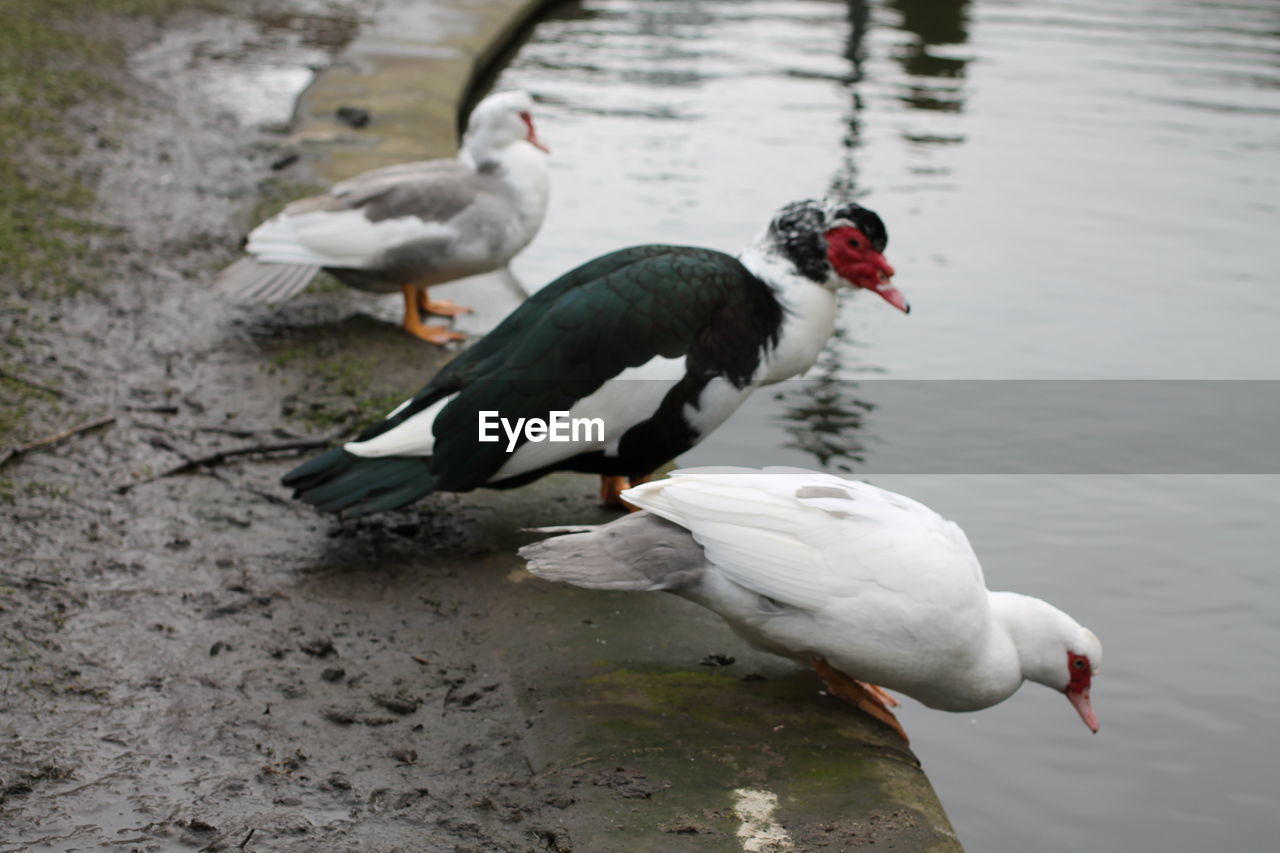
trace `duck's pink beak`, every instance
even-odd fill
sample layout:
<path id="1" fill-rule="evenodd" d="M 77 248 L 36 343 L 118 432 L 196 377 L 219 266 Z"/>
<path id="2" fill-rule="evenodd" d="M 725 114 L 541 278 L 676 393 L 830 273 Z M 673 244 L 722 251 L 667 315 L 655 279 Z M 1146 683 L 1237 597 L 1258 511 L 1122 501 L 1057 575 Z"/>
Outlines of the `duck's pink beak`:
<path id="1" fill-rule="evenodd" d="M 877 286 L 867 288 L 872 290 L 893 306 L 904 313 L 910 313 L 910 307 L 904 295 L 895 287 L 891 285 L 889 277 L 881 275 Z"/>
<path id="2" fill-rule="evenodd" d="M 528 131 L 526 139 L 529 143 L 549 154 L 550 150 L 545 144 L 540 141 L 537 135 L 531 115 L 528 113 L 521 113 L 521 118 L 524 122 Z"/>
<path id="3" fill-rule="evenodd" d="M 1091 704 L 1089 691 L 1087 687 L 1081 690 L 1069 687 L 1065 692 L 1068 699 L 1076 710 L 1083 721 L 1093 733 L 1097 733 L 1099 729 L 1099 723 L 1095 712 Z"/>

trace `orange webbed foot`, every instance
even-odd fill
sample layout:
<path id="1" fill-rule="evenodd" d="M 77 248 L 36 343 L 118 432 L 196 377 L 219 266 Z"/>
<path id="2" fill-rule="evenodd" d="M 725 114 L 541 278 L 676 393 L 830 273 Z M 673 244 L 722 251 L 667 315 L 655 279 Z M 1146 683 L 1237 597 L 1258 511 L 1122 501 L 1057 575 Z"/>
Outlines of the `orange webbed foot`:
<path id="1" fill-rule="evenodd" d="M 629 482 L 627 478 L 623 476 L 601 475 L 600 501 L 602 506 L 626 509 L 629 513 L 639 511 L 640 508 L 624 500 L 621 496 L 621 492 L 632 486 L 640 484 L 650 479 L 646 476 Z"/>
<path id="2" fill-rule="evenodd" d="M 825 660 L 818 658 L 813 661 L 814 668 L 826 684 L 830 693 L 849 703 L 893 729 L 908 745 L 910 740 L 904 729 L 889 708 L 899 706 L 899 702 L 880 687 L 857 681 L 830 666 Z"/>
<path id="3" fill-rule="evenodd" d="M 416 328 L 405 327 L 405 330 L 416 337 L 433 344 L 442 345 L 452 341 L 466 340 L 466 335 L 443 326 L 430 326 L 418 324 Z"/>
<path id="4" fill-rule="evenodd" d="M 443 326 L 428 326 L 422 323 L 420 312 L 420 301 L 425 301 L 425 292 L 413 285 L 403 285 L 402 292 L 404 303 L 404 310 L 402 326 L 408 333 L 422 340 L 438 345 L 443 345 L 451 341 L 466 340 L 466 335 Z"/>
<path id="5" fill-rule="evenodd" d="M 474 309 L 468 306 L 460 305 L 452 300 L 432 300 L 428 298 L 426 290 L 420 290 L 420 298 L 419 302 L 421 310 L 427 313 L 438 316 L 453 317 L 473 313 Z"/>

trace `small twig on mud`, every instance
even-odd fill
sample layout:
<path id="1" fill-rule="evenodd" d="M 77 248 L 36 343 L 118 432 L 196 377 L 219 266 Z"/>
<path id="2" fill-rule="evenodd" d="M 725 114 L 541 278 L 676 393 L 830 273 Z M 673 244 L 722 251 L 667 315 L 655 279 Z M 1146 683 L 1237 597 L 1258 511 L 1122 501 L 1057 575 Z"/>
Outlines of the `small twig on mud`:
<path id="1" fill-rule="evenodd" d="M 223 435 L 227 435 L 238 438 L 253 438 L 256 434 L 253 430 L 241 429 L 236 429 L 221 427 L 194 427 L 193 431 L 197 432 L 214 433 Z"/>
<path id="2" fill-rule="evenodd" d="M 172 405 L 138 406 L 127 405 L 123 408 L 129 412 L 154 413 L 168 415 L 175 415 L 180 413 L 179 407 Z"/>
<path id="3" fill-rule="evenodd" d="M 238 848 L 243 850 L 247 845 L 252 838 L 256 831 L 256 828 L 251 828 L 246 836 L 238 846 Z"/>
<path id="4" fill-rule="evenodd" d="M 265 491 L 245 486 L 245 490 L 265 501 L 280 506 L 297 508 L 300 505 L 295 502 L 289 501 Z"/>
<path id="5" fill-rule="evenodd" d="M 8 379 L 31 388 L 38 391 L 49 394 L 61 399 L 68 399 L 68 394 L 57 389 L 34 381 L 4 369 L 0 369 L 0 378 Z"/>
<path id="6" fill-rule="evenodd" d="M 223 464 L 231 459 L 243 456 L 261 454 L 297 452 L 312 450 L 331 445 L 335 438 L 319 439 L 288 442 L 276 444 L 260 444 L 218 452 L 197 458 L 189 459 L 180 464 L 155 475 L 137 482 L 120 486 L 115 489 L 116 494 L 124 494 L 134 488 L 157 480 L 190 472 L 202 467 L 213 467 Z"/>
<path id="7" fill-rule="evenodd" d="M 6 586 L 22 586 L 29 589 L 36 586 L 62 586 L 65 582 L 59 579 L 48 579 L 35 576 L 25 576 L 20 578 L 15 575 L 0 575 L 0 583 Z"/>
<path id="8" fill-rule="evenodd" d="M 0 460 L 0 467 L 34 450 L 57 443 L 67 438 L 109 425 L 117 419 L 113 416 L 107 416 L 57 433 L 19 447 L 11 448 Z"/>
<path id="9" fill-rule="evenodd" d="M 210 470 L 210 475 L 234 489 L 240 489 L 256 496 L 269 503 L 297 509 L 298 504 L 262 490 L 247 486 L 243 486 L 216 471 Z"/>
<path id="10" fill-rule="evenodd" d="M 225 427 L 209 426 L 193 428 L 199 432 L 207 432 L 230 435 L 235 437 L 246 438 L 254 437 L 257 433 L 249 429 L 238 429 Z M 275 437 L 283 439 L 298 439 L 297 435 L 276 427 L 271 432 Z"/>
<path id="11" fill-rule="evenodd" d="M 416 655 L 412 655 L 411 659 L 421 665 L 428 666 L 430 665 L 430 661 L 422 657 Z"/>

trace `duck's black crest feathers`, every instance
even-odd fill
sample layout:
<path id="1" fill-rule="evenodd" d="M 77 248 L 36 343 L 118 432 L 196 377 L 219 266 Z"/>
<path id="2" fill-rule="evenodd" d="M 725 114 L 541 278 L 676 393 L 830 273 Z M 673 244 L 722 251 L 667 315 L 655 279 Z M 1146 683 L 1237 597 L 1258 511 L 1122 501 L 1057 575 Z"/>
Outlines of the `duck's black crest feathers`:
<path id="1" fill-rule="evenodd" d="M 825 282 L 830 272 L 826 243 L 823 238 L 824 222 L 823 211 L 813 199 L 789 203 L 776 214 L 769 227 L 770 237 L 780 253 L 791 261 L 802 275 L 816 282 Z"/>
<path id="2" fill-rule="evenodd" d="M 880 217 L 873 211 L 851 201 L 833 204 L 826 212 L 826 222 L 833 223 L 844 220 L 849 222 L 862 231 L 876 251 L 883 253 L 887 246 L 888 236 L 886 227 Z"/>

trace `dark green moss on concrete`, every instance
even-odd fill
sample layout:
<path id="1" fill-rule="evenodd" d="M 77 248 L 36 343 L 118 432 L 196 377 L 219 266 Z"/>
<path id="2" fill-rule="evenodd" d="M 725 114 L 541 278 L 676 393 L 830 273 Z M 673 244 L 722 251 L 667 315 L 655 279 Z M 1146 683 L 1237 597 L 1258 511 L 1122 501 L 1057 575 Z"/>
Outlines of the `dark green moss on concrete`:
<path id="1" fill-rule="evenodd" d="M 602 593 L 563 587 L 526 579 L 524 623 L 513 656 L 532 646 L 541 649 L 536 660 L 527 660 L 521 691 L 545 713 L 538 717 L 541 772 L 563 778 L 594 818 L 568 826 L 575 842 L 589 849 L 741 851 L 735 802 L 739 788 L 767 792 L 778 796 L 776 819 L 800 850 L 853 849 L 874 844 L 910 851 L 959 851 L 952 829 L 914 755 L 891 730 L 825 694 L 815 674 L 748 648 L 712 613 L 668 594 Z M 700 663 L 711 653 L 730 664 L 711 668 Z"/>

